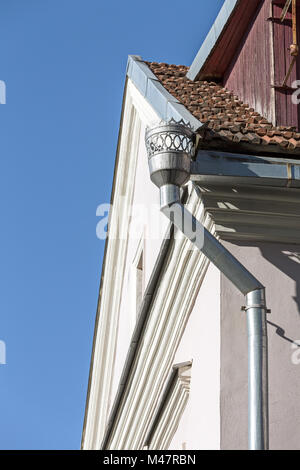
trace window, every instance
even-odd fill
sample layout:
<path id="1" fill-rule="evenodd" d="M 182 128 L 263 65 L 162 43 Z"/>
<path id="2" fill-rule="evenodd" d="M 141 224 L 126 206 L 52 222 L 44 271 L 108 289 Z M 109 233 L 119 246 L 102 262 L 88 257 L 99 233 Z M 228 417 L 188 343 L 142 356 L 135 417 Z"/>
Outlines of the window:
<path id="1" fill-rule="evenodd" d="M 135 255 L 133 259 L 131 270 L 131 277 L 130 281 L 131 287 L 131 310 L 132 312 L 131 317 L 132 327 L 134 328 L 139 312 L 143 299 L 144 291 L 145 287 L 144 270 L 144 238 L 142 237 L 139 242 L 136 251 Z"/>
<path id="2" fill-rule="evenodd" d="M 144 251 L 142 250 L 139 256 L 136 267 L 136 313 L 138 314 L 139 309 L 141 305 L 143 296 L 144 272 Z"/>
<path id="3" fill-rule="evenodd" d="M 167 450 L 169 447 L 178 427 L 189 398 L 192 362 L 187 362 L 185 363 L 177 364 L 173 366 L 173 369 L 165 388 L 161 401 L 147 436 L 145 444 L 148 449 L 159 450 Z M 186 443 L 184 442 L 181 447 L 186 447 Z"/>

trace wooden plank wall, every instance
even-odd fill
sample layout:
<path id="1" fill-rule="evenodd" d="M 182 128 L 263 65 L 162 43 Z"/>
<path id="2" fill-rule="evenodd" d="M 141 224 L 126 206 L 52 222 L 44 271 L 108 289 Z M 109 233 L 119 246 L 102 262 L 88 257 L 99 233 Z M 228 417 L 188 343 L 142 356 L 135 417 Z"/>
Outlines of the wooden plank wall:
<path id="1" fill-rule="evenodd" d="M 243 102 L 248 104 L 273 123 L 275 116 L 275 110 L 274 93 L 271 88 L 272 72 L 271 24 L 266 19 L 270 17 L 271 11 L 270 0 L 262 0 L 259 5 L 255 16 L 245 33 L 240 45 L 232 62 L 224 76 L 224 86 L 238 96 Z"/>
<path id="2" fill-rule="evenodd" d="M 226 71 L 239 46 L 241 37 L 243 37 L 249 23 L 249 19 L 253 18 L 257 9 L 263 0 L 240 0 L 239 7 L 235 9 L 225 29 L 218 40 L 217 45 L 207 60 L 198 77 L 198 79 L 204 80 L 212 78 L 213 79 L 221 79 Z"/>
<path id="3" fill-rule="evenodd" d="M 274 62 L 275 82 L 276 86 L 282 84 L 287 73 L 292 59 L 289 48 L 293 41 L 292 28 L 292 15 L 290 10 L 287 15 L 285 20 L 283 23 L 279 22 L 274 22 Z M 276 121 L 277 125 L 290 126 L 294 126 L 299 130 L 299 107 L 292 102 L 291 90 L 283 91 L 285 90 L 276 89 Z M 288 87 L 292 85 L 294 81 L 300 78 L 300 55 L 287 83 Z M 280 2 L 276 1 L 273 6 L 273 16 L 276 18 L 280 17 L 283 5 L 286 2 Z M 297 19 L 298 35 L 298 42 L 299 40 L 300 16 L 300 2 L 298 1 Z"/>

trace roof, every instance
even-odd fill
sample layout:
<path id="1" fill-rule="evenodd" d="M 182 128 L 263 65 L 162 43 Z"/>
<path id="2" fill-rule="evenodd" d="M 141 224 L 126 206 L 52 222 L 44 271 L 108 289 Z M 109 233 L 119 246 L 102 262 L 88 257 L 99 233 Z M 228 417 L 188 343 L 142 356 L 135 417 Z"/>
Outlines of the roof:
<path id="1" fill-rule="evenodd" d="M 255 13 L 262 5 L 262 0 L 225 0 L 223 5 L 205 40 L 202 44 L 192 64 L 187 73 L 188 78 L 192 80 L 211 78 L 209 77 L 221 78 L 231 61 Z"/>
<path id="2" fill-rule="evenodd" d="M 186 107 L 190 113 L 205 125 L 200 131 L 202 138 L 200 142 L 200 148 L 220 148 L 227 150 L 241 151 L 241 147 L 251 153 L 259 154 L 274 153 L 300 155 L 300 135 L 294 127 L 276 127 L 248 105 L 221 85 L 212 81 L 204 81 L 200 80 L 192 81 L 186 77 L 188 67 L 181 65 L 172 65 L 164 63 L 145 62 L 164 87 L 170 94 Z"/>

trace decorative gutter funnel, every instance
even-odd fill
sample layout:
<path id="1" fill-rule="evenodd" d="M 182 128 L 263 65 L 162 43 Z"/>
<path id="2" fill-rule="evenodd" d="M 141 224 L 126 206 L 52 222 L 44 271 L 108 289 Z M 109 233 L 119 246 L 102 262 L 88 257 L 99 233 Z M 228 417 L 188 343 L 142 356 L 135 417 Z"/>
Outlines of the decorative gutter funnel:
<path id="1" fill-rule="evenodd" d="M 177 122 L 172 120 L 151 129 L 147 129 L 145 138 L 151 179 L 160 189 L 161 210 L 171 221 L 246 297 L 246 306 L 241 309 L 247 312 L 248 346 L 248 437 L 250 450 L 268 450 L 268 382 L 267 359 L 267 336 L 266 315 L 267 311 L 264 286 L 189 212 L 181 202 L 180 188 L 189 181 L 191 161 L 195 154 L 195 147 L 196 137 L 190 126 L 183 121 Z"/>

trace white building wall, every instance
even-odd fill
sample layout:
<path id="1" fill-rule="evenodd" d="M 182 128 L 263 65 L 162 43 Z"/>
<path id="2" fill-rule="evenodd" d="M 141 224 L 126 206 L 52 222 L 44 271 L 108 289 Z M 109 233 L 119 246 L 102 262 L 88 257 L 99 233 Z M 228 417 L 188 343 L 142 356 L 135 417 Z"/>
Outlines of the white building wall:
<path id="1" fill-rule="evenodd" d="M 183 235 L 174 243 L 174 248 L 164 269 L 162 284 L 158 290 L 155 304 L 150 312 L 146 333 L 137 355 L 143 371 L 147 370 L 147 375 L 139 372 L 134 378 L 136 385 L 128 395 L 122 409 L 123 415 L 118 422 L 112 437 L 111 448 L 143 448 L 144 439 L 155 413 L 158 402 L 173 364 L 193 359 L 192 379 L 190 400 L 172 443 L 174 448 L 186 441 L 186 448 L 218 448 L 219 433 L 218 412 L 219 380 L 215 377 L 219 372 L 218 354 L 219 346 L 217 337 L 219 308 L 214 306 L 219 294 L 219 274 L 210 267 L 203 282 L 207 262 L 199 252 L 191 254 L 188 242 Z M 118 165 L 114 185 L 114 208 L 111 213 L 113 220 L 107 252 L 94 348 L 87 417 L 83 435 L 83 449 L 100 448 L 127 355 L 136 318 L 133 283 L 133 268 L 138 250 L 144 249 L 144 289 L 151 277 L 169 222 L 159 211 L 159 191 L 150 180 L 144 139 L 145 127 L 157 121 L 157 115 L 128 79 Z M 128 227 L 127 219 L 130 200 L 145 219 Z M 204 216 L 195 193 L 190 202 L 191 208 L 199 218 Z M 113 238 L 120 215 L 122 240 Z M 125 198 L 125 211 L 120 208 L 121 198 Z M 205 364 L 211 348 L 209 366 Z M 187 317 L 194 304 L 194 308 L 187 322 Z M 195 303 L 199 286 L 200 292 Z M 201 380 L 207 374 L 206 381 Z M 208 311 L 214 315 L 207 315 Z"/>
<path id="2" fill-rule="evenodd" d="M 192 361 L 190 393 L 189 400 L 169 449 L 205 450 L 220 449 L 220 273 L 214 266 L 210 264 L 180 344 L 176 354 L 174 364 L 188 361 Z"/>

